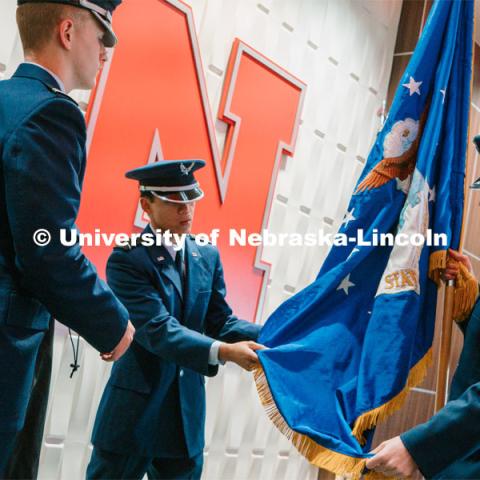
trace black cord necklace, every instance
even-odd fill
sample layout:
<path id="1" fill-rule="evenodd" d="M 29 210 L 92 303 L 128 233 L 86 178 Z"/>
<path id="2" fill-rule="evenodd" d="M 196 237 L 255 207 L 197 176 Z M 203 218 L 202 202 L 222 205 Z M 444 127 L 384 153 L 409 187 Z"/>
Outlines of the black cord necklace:
<path id="1" fill-rule="evenodd" d="M 79 335 L 77 335 L 77 339 L 75 347 L 74 341 L 72 335 L 71 329 L 69 327 L 69 335 L 72 348 L 73 352 L 73 363 L 69 364 L 72 369 L 70 376 L 70 378 L 72 378 L 75 372 L 80 368 L 80 364 L 78 364 L 79 344 Z"/>

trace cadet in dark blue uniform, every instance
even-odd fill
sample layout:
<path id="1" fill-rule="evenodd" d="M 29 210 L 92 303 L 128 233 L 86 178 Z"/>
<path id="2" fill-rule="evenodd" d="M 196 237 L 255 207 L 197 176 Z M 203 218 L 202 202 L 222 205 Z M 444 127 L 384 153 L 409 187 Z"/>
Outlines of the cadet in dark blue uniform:
<path id="1" fill-rule="evenodd" d="M 410 476 L 418 470 L 426 479 L 480 479 L 480 301 L 478 300 L 469 318 L 459 325 L 464 335 L 464 343 L 457 369 L 452 380 L 449 399 L 445 407 L 425 423 L 417 426 L 401 435 L 384 442 L 378 447 L 376 456 L 367 462 L 367 467 L 394 476 Z M 472 268 L 469 258 L 465 255 L 449 250 L 449 254 L 454 261 L 447 264 L 445 280 L 454 280 L 458 272 L 458 262 L 462 263 L 471 272 Z M 473 139 L 477 149 L 480 153 L 480 136 Z M 480 178 L 470 188 L 480 189 Z"/>
<path id="2" fill-rule="evenodd" d="M 172 246 L 165 241 L 159 246 L 130 245 L 126 248 L 115 248 L 107 263 L 107 278 L 112 289 L 127 308 L 137 331 L 130 350 L 114 365 L 97 413 L 92 440 L 94 450 L 87 474 L 87 478 L 142 478 L 146 472 L 150 479 L 200 479 L 203 462 L 205 407 L 204 376 L 214 376 L 218 370 L 218 362 L 233 361 L 246 369 L 251 369 L 258 361 L 255 351 L 263 347 L 253 342 L 260 333 L 260 326 L 236 318 L 225 300 L 225 284 L 218 249 L 211 245 L 198 246 L 190 233 L 196 201 L 204 196 L 192 173 L 206 163 L 198 160 L 163 161 L 128 172 L 127 177 L 139 180 L 142 193 L 141 203 L 151 222 L 143 233 L 144 240 L 156 230 L 186 235 L 184 245 Z"/>
<path id="3" fill-rule="evenodd" d="M 74 229 L 85 168 L 85 148 L 86 130 L 83 116 L 77 105 L 66 93 L 75 88 L 92 89 L 99 68 L 106 59 L 106 46 L 113 46 L 116 38 L 110 26 L 111 14 L 119 0 L 52 0 L 48 1 L 18 0 L 17 20 L 26 60 L 19 67 L 12 79 L 0 82 L 0 367 L 0 478 L 5 477 L 5 471 L 17 434 L 23 428 L 28 404 L 30 418 L 40 420 L 25 434 L 36 438 L 32 448 L 39 450 L 49 382 L 51 342 L 43 342 L 44 361 L 37 363 L 37 392 L 31 396 L 36 361 L 40 346 L 53 325 L 52 316 L 77 332 L 102 353 L 104 360 L 115 360 L 124 353 L 131 341 L 134 330 L 128 320 L 128 312 L 99 277 L 78 246 L 64 247 L 59 243 L 59 228 Z M 51 242 L 43 247 L 34 244 L 34 233 L 40 229 L 49 230 Z M 31 451 L 20 460 L 27 464 L 33 460 L 29 479 L 36 474 L 38 452 Z"/>

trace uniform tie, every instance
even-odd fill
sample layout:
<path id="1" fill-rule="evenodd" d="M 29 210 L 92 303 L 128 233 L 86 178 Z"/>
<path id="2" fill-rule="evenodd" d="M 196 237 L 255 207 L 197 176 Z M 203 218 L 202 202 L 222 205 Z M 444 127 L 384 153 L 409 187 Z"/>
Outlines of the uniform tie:
<path id="1" fill-rule="evenodd" d="M 185 274 L 184 253 L 183 249 L 181 249 L 176 252 L 175 261 L 175 265 L 176 269 L 179 274 L 183 292 L 184 286 Z"/>

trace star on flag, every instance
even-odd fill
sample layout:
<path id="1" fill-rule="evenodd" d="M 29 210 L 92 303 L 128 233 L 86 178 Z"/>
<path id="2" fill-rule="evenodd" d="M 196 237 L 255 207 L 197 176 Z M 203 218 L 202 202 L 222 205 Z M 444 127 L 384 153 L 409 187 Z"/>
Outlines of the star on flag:
<path id="1" fill-rule="evenodd" d="M 354 283 L 350 282 L 350 274 L 348 274 L 342 281 L 338 287 L 337 286 L 337 291 L 340 290 L 344 290 L 344 291 L 347 296 L 349 293 L 349 288 L 353 287 L 356 285 Z"/>
<path id="2" fill-rule="evenodd" d="M 352 208 L 352 210 L 347 212 L 345 215 L 341 225 L 344 225 L 345 223 L 345 228 L 347 228 L 350 221 L 352 221 L 356 220 L 356 216 L 355 218 L 353 214 L 354 212 L 354 208 Z"/>
<path id="3" fill-rule="evenodd" d="M 401 180 L 398 178 L 394 179 L 396 180 L 396 188 L 397 190 L 401 190 L 403 193 L 408 194 L 412 178 L 410 174 L 405 180 Z"/>
<path id="4" fill-rule="evenodd" d="M 421 94 L 420 91 L 420 85 L 424 82 L 416 82 L 414 78 L 411 75 L 410 78 L 409 82 L 401 85 L 409 89 L 409 95 L 412 96 L 415 92 L 419 95 Z"/>

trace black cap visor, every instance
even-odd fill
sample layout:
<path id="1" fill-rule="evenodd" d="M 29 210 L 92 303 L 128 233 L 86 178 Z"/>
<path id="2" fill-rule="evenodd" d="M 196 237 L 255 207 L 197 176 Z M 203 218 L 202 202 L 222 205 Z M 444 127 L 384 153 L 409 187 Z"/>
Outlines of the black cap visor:
<path id="1" fill-rule="evenodd" d="M 101 23 L 105 30 L 104 36 L 103 36 L 102 40 L 105 47 L 110 48 L 114 47 L 117 44 L 118 40 L 112 28 L 112 25 L 98 13 L 94 11 L 90 10 L 97 20 Z"/>
<path id="2" fill-rule="evenodd" d="M 475 180 L 475 181 L 471 186 L 470 184 L 470 189 L 475 190 L 480 190 L 480 177 Z"/>
<path id="3" fill-rule="evenodd" d="M 480 154 L 480 135 L 476 135 L 473 139 L 473 142 L 476 148 L 477 152 L 479 152 Z"/>
<path id="4" fill-rule="evenodd" d="M 170 203 L 174 203 L 185 204 L 197 201 L 204 197 L 204 193 L 199 186 L 195 186 L 195 187 L 187 190 L 175 191 L 163 191 L 159 189 L 152 190 L 146 187 L 141 188 L 142 191 L 149 192 L 158 198 L 166 202 Z"/>

